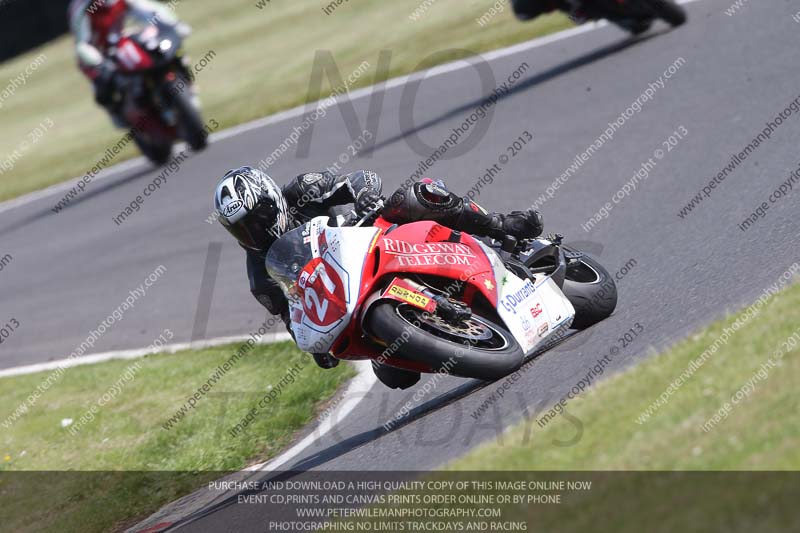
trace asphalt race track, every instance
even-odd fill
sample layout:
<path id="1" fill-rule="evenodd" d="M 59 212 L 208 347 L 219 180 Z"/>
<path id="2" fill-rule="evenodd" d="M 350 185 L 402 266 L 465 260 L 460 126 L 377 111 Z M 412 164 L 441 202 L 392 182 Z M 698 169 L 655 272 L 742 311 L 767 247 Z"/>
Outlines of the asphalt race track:
<path id="1" fill-rule="evenodd" d="M 443 143 L 494 87 L 525 63 L 528 68 L 475 129 L 487 131 L 467 153 L 437 162 L 426 175 L 444 178 L 452 189 L 466 193 L 526 130 L 535 137 L 476 198 L 488 209 L 508 211 L 527 207 L 671 66 L 681 64 L 645 104 L 542 206 L 547 231 L 557 231 L 595 254 L 612 273 L 628 270 L 619 282 L 620 300 L 615 316 L 590 330 L 580 333 L 534 361 L 521 378 L 477 423 L 470 415 L 496 390 L 496 385 L 447 378 L 415 404 L 415 410 L 390 433 L 381 428 L 415 393 L 388 392 L 380 383 L 365 393 L 355 410 L 330 433 L 282 468 L 340 470 L 427 470 L 441 465 L 558 400 L 637 322 L 645 332 L 613 358 L 611 370 L 618 371 L 755 299 L 797 260 L 797 191 L 771 205 L 766 215 L 745 232 L 737 226 L 797 169 L 800 113 L 794 113 L 683 219 L 677 213 L 800 94 L 796 80 L 800 27 L 788 2 L 752 2 L 734 16 L 724 14 L 730 0 L 704 0 L 689 4 L 690 24 L 672 32 L 660 24 L 638 41 L 610 25 L 534 48 L 525 47 L 476 67 L 449 69 L 422 82 L 410 117 L 400 85 L 385 90 L 373 157 L 349 161 L 342 169 L 372 168 L 382 175 L 386 192 L 405 181 L 434 148 L 415 151 L 407 140 L 412 133 L 432 147 Z M 215 141 L 207 152 L 190 158 L 131 218 L 118 227 L 112 220 L 159 174 L 144 163 L 90 185 L 78 201 L 57 215 L 50 210 L 63 193 L 53 194 L 0 213 L 0 239 L 14 260 L 0 272 L 0 322 L 14 316 L 22 326 L 0 351 L 0 369 L 65 358 L 161 264 L 167 271 L 98 342 L 93 353 L 147 346 L 167 328 L 176 334 L 172 342 L 250 333 L 265 318 L 261 307 L 248 293 L 243 253 L 217 224 L 208 224 L 214 184 L 227 168 L 260 162 L 301 122 L 295 117 Z M 325 168 L 336 162 L 352 142 L 341 113 L 332 109 L 315 124 L 309 157 L 298 159 L 292 148 L 268 172 L 280 182 L 303 171 Z M 263 523 L 254 506 L 225 506 L 188 526 L 193 531 L 225 531 Z M 613 205 L 612 198 L 651 157 L 658 163 L 621 202 Z M 588 233 L 581 226 L 609 201 L 614 209 Z M 214 279 L 216 245 L 222 243 L 213 294 L 201 289 L 202 278 Z M 353 100 L 362 129 L 366 123 L 370 97 Z M 489 68 L 496 79 L 486 91 L 477 72 Z M 202 302 L 212 298 L 206 324 Z"/>

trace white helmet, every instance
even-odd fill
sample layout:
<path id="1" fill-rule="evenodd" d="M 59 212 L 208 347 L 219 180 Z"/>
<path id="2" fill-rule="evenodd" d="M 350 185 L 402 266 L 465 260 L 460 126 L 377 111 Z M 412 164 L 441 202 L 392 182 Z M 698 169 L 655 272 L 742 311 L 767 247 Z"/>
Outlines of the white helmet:
<path id="1" fill-rule="evenodd" d="M 266 251 L 273 242 L 289 229 L 290 222 L 286 201 L 280 189 L 268 175 L 251 167 L 245 166 L 227 172 L 218 184 L 215 191 L 215 205 L 221 224 L 246 248 L 258 251 Z"/>

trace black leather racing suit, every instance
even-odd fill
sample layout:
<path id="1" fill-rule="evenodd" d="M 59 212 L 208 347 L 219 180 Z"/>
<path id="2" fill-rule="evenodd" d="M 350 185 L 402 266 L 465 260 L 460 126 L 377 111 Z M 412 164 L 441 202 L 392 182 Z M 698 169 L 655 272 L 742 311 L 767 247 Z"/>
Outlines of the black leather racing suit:
<path id="1" fill-rule="evenodd" d="M 534 216 L 516 212 L 506 215 L 487 212 L 467 198 L 460 198 L 446 190 L 443 183 L 426 179 L 406 188 L 398 189 L 388 200 L 381 214 L 388 221 L 401 224 L 421 220 L 432 220 L 450 228 L 476 235 L 500 238 L 509 233 L 523 233 L 533 238 L 541 232 L 541 220 L 537 212 Z M 331 207 L 359 202 L 362 195 L 378 198 L 382 190 L 381 179 L 376 173 L 362 170 L 345 175 L 336 175 L 329 172 L 314 172 L 299 175 L 282 189 L 289 211 L 290 229 L 295 228 L 314 217 L 327 214 Z M 289 328 L 288 304 L 278 284 L 268 276 L 265 267 L 265 259 L 268 249 L 258 252 L 247 250 L 247 268 L 251 291 L 255 298 L 274 315 L 280 315 Z"/>

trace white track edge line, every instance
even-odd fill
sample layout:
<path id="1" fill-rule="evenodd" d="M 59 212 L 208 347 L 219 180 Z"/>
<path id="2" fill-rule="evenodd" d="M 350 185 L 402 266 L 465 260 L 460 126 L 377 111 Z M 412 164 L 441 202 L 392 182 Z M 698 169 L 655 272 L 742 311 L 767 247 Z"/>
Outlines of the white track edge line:
<path id="1" fill-rule="evenodd" d="M 315 420 L 319 424 L 311 433 L 287 450 L 269 461 L 251 466 L 231 474 L 223 479 L 249 480 L 261 473 L 273 471 L 299 455 L 317 440 L 329 432 L 340 421 L 349 415 L 360 403 L 365 398 L 365 394 L 358 394 L 369 390 L 377 380 L 373 372 L 369 361 L 357 361 L 353 363 L 357 370 L 357 375 L 351 379 L 343 392 L 335 395 L 345 399 L 355 397 L 357 401 L 337 405 L 332 413 L 325 418 Z M 235 489 L 225 491 L 221 494 L 210 493 L 210 489 L 206 485 L 179 499 L 165 504 L 142 521 L 126 530 L 128 532 L 138 532 L 151 529 L 158 524 L 168 524 L 161 529 L 168 529 L 184 519 L 199 511 L 237 494 Z"/>
<path id="2" fill-rule="evenodd" d="M 339 405 L 333 413 L 322 421 L 317 429 L 277 457 L 267 462 L 250 466 L 240 472 L 257 471 L 273 471 L 301 453 L 318 439 L 328 433 L 335 425 L 333 420 L 340 420 L 354 410 L 363 397 L 350 405 Z M 491 52 L 481 56 L 487 61 L 545 45 L 576 35 L 591 31 L 607 25 L 607 21 L 601 20 L 530 41 Z M 290 113 L 301 113 L 309 104 L 298 107 L 219 132 L 212 140 L 219 140 L 237 135 L 254 128 L 296 116 Z M 370 371 L 371 365 L 367 360 L 356 363 L 358 374 L 350 383 L 342 397 L 361 389 L 368 390 L 377 380 L 376 376 Z M 428 75 L 435 75 L 466 67 L 462 60 L 439 66 L 428 71 Z M 401 84 L 403 80 L 407 80 L 416 73 L 412 73 L 385 82 L 383 91 Z M 350 100 L 364 96 L 374 89 L 374 85 L 355 91 L 347 96 Z M 677 0 L 683 5 L 699 0 Z M 0 203 L 0 214 L 4 211 L 4 204 Z M 162 510 L 176 502 L 165 505 Z M 150 516 L 156 516 L 160 510 Z M 138 525 L 129 530 L 134 530 Z M 141 523 L 146 523 L 147 519 Z"/>
<path id="3" fill-rule="evenodd" d="M 59 368 L 69 368 L 91 364 L 95 364 L 115 360 L 127 360 L 140 358 L 150 355 L 175 353 L 181 351 L 193 349 L 201 349 L 245 341 L 252 338 L 248 335 L 221 337 L 200 341 L 170 344 L 154 349 L 150 347 L 146 348 L 112 351 L 84 356 L 10 368 L 0 370 L 0 378 L 17 376 L 52 370 Z M 259 341 L 257 344 L 267 345 L 291 340 L 291 336 L 287 333 L 278 333 L 269 335 L 269 339 Z"/>
<path id="4" fill-rule="evenodd" d="M 312 444 L 332 430 L 338 423 L 349 415 L 360 403 L 365 397 L 362 393 L 370 390 L 377 381 L 377 377 L 372 370 L 371 360 L 353 362 L 358 373 L 350 382 L 348 386 L 341 396 L 345 402 L 336 406 L 335 410 L 321 421 L 315 430 L 310 433 L 304 438 L 289 449 L 269 461 L 247 467 L 244 471 L 271 472 L 296 457 Z M 355 396 L 355 401 L 347 402 L 349 396 Z"/>
<path id="5" fill-rule="evenodd" d="M 426 78 L 469 67 L 468 59 L 480 57 L 487 62 L 550 44 L 610 25 L 605 19 L 587 23 L 528 41 L 436 66 L 426 71 L 418 71 L 396 77 L 381 83 L 371 85 L 336 97 L 336 101 L 354 100 L 370 94 L 377 87 L 381 86 L 384 91 L 403 85 L 414 76 L 424 72 Z M 262 127 L 300 116 L 313 106 L 318 107 L 327 97 L 315 101 L 241 124 L 210 135 L 210 142 L 217 142 Z M 73 188 L 72 181 L 78 178 L 73 178 L 44 189 L 32 192 L 17 198 L 0 203 L 0 214 L 35 201 Z M 143 156 L 105 168 L 92 182 L 96 182 L 147 163 Z M 700 0 L 676 0 L 680 4 L 689 4 Z M 175 146 L 179 152 L 185 148 L 185 142 Z"/>

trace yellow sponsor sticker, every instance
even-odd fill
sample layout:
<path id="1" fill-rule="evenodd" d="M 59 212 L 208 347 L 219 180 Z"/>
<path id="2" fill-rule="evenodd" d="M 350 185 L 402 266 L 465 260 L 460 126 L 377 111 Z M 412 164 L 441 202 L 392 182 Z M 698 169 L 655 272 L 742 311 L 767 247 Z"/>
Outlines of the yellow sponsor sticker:
<path id="1" fill-rule="evenodd" d="M 393 296 L 412 305 L 422 308 L 426 308 L 431 303 L 431 299 L 423 295 L 397 285 L 392 285 L 389 289 L 388 293 Z"/>

